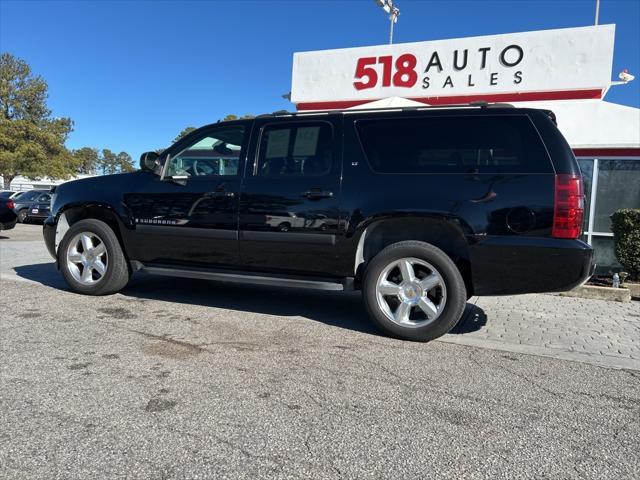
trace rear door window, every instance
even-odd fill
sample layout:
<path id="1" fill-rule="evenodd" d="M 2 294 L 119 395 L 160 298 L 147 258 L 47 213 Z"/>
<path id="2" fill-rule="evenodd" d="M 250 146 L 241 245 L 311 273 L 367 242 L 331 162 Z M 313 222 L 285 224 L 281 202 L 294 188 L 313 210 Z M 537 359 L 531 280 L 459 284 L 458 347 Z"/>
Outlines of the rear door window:
<path id="1" fill-rule="evenodd" d="M 41 194 L 41 192 L 35 191 L 28 191 L 30 192 L 26 192 L 19 197 L 21 201 L 30 201 L 35 200 L 37 196 Z"/>
<path id="2" fill-rule="evenodd" d="M 294 124 L 274 124 L 265 126 L 262 132 L 259 148 L 257 167 L 255 172 L 257 176 L 321 176 L 330 173 L 333 161 L 333 133 L 331 124 L 324 122 L 302 122 Z"/>
<path id="3" fill-rule="evenodd" d="M 356 125 L 364 151 L 372 169 L 380 173 L 548 173 L 553 172 L 546 150 L 533 124 L 526 115 L 484 116 L 453 116 L 391 119 L 359 120 Z"/>

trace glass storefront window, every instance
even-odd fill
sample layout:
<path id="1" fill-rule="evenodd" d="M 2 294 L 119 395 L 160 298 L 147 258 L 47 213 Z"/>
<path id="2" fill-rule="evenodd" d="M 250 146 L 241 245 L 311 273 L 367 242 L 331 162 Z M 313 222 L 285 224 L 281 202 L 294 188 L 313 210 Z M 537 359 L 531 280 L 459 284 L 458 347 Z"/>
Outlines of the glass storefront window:
<path id="1" fill-rule="evenodd" d="M 611 234 L 610 215 L 617 210 L 623 208 L 640 208 L 640 158 L 597 159 L 597 169 L 595 168 L 596 160 L 592 158 L 580 158 L 578 160 L 583 177 L 586 197 L 584 231 L 583 239 L 592 245 L 594 250 L 594 260 L 597 264 L 596 274 L 607 274 L 623 269 L 615 257 L 614 248 L 614 240 Z M 593 204 L 591 198 L 594 181 L 594 169 L 598 172 L 596 192 Z M 593 213 L 593 218 L 592 230 L 589 229 L 589 216 Z"/>
<path id="2" fill-rule="evenodd" d="M 591 190 L 592 186 L 593 168 L 594 163 L 593 159 L 579 159 L 578 161 L 583 178 L 584 186 L 585 200 L 584 223 L 583 230 L 584 232 L 588 231 L 588 227 L 590 208 Z"/>
<path id="3" fill-rule="evenodd" d="M 601 274 L 607 274 L 610 272 L 608 271 L 617 272 L 623 269 L 615 257 L 614 248 L 614 241 L 613 237 L 600 237 L 594 236 L 592 239 L 592 245 L 594 252 L 594 260 L 598 268 L 596 273 Z"/>
<path id="4" fill-rule="evenodd" d="M 599 163 L 598 181 L 595 205 L 594 232 L 611 232 L 610 215 L 617 210 L 623 208 L 640 208 L 640 160 L 602 159 Z"/>

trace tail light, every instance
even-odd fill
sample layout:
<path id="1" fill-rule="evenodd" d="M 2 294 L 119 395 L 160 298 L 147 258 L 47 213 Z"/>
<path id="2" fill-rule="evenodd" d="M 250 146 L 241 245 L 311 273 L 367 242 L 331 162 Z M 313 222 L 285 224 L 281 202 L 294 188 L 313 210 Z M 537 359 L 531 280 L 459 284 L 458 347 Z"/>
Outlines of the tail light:
<path id="1" fill-rule="evenodd" d="M 582 234 L 582 229 L 584 210 L 584 197 L 582 177 L 580 175 L 568 174 L 558 174 L 555 178 L 554 218 L 552 232 L 552 236 L 557 238 L 574 239 L 578 238 Z"/>
<path id="2" fill-rule="evenodd" d="M 14 201 L 10 200 L 8 202 L 7 200 L 6 207 L 9 209 L 14 209 L 15 207 Z"/>

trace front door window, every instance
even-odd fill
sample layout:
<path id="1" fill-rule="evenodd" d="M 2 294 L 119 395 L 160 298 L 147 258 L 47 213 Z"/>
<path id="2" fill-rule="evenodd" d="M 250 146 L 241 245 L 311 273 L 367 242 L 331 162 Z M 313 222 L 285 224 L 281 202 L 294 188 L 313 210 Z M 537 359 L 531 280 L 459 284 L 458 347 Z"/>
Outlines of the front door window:
<path id="1" fill-rule="evenodd" d="M 165 175 L 169 177 L 180 176 L 196 177 L 209 176 L 238 176 L 240 154 L 244 136 L 244 126 L 238 125 L 234 126 L 224 127 L 194 138 L 191 144 L 170 158 Z"/>

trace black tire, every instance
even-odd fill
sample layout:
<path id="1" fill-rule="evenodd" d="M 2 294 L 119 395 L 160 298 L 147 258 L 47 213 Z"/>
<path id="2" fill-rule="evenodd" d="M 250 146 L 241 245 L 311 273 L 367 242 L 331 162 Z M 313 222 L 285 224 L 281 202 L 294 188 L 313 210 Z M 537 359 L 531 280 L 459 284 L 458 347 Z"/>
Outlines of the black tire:
<path id="1" fill-rule="evenodd" d="M 289 223 L 285 222 L 284 222 L 278 225 L 278 227 L 279 231 L 283 232 L 287 232 L 290 230 L 291 226 Z"/>
<path id="2" fill-rule="evenodd" d="M 61 271 L 68 285 L 73 292 L 89 295 L 107 295 L 119 292 L 127 285 L 131 275 L 130 268 L 117 237 L 111 228 L 103 222 L 95 219 L 80 220 L 71 226 L 60 243 L 57 255 Z M 89 232 L 98 236 L 105 245 L 108 259 L 106 271 L 102 277 L 95 283 L 91 285 L 82 284 L 75 279 L 69 269 L 66 259 L 66 254 L 72 239 L 81 232 Z"/>
<path id="3" fill-rule="evenodd" d="M 456 265 L 443 251 L 428 243 L 417 241 L 403 241 L 388 246 L 375 256 L 369 263 L 365 271 L 362 287 L 364 304 L 370 316 L 374 322 L 382 331 L 391 336 L 402 339 L 414 341 L 429 341 L 444 335 L 454 327 L 462 317 L 466 305 L 467 295 L 464 281 Z M 404 327 L 390 320 L 384 313 L 378 304 L 376 290 L 378 278 L 388 265 L 397 260 L 412 257 L 425 261 L 437 269 L 445 285 L 447 294 L 444 307 L 439 316 L 431 323 L 417 327 Z"/>
<path id="4" fill-rule="evenodd" d="M 28 213 L 26 209 L 23 209 L 19 211 L 17 215 L 17 222 L 20 223 L 26 223 L 27 219 L 27 215 Z"/>

